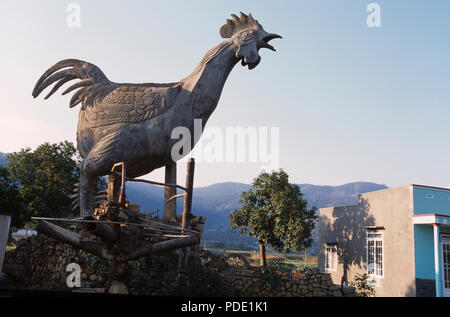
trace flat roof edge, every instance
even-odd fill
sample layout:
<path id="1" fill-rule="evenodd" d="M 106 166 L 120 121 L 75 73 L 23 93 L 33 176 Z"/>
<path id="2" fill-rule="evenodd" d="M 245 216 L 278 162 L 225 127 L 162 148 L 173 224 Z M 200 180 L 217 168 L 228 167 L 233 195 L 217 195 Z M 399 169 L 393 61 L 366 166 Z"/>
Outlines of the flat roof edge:
<path id="1" fill-rule="evenodd" d="M 317 209 L 320 210 L 334 208 L 341 208 L 356 207 L 359 205 L 357 204 L 353 204 L 351 205 L 336 206 L 322 207 Z"/>
<path id="2" fill-rule="evenodd" d="M 410 186 L 417 187 L 421 187 L 425 188 L 441 190 L 446 191 L 450 191 L 450 188 L 441 187 L 433 186 L 424 185 L 416 184 L 410 184 Z"/>

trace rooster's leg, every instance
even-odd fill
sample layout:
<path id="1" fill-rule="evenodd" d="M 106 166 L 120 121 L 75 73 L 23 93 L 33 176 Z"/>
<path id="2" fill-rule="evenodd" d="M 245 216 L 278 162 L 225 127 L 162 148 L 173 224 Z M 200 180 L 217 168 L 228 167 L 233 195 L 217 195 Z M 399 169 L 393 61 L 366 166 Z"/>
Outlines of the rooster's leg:
<path id="1" fill-rule="evenodd" d="M 87 163 L 84 159 L 81 164 L 80 177 L 80 192 L 79 190 L 80 198 L 80 216 L 85 217 L 91 215 L 93 215 L 94 211 L 93 194 L 95 183 L 95 177 L 88 174 Z"/>

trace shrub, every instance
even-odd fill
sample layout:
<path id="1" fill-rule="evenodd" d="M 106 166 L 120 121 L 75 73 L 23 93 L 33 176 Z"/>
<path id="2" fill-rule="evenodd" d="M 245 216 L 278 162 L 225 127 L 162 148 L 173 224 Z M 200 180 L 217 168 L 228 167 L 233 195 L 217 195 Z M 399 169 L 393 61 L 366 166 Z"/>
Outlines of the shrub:
<path id="1" fill-rule="evenodd" d="M 355 292 L 356 295 L 362 297 L 371 297 L 375 295 L 375 291 L 373 286 L 370 284 L 369 277 L 366 273 L 362 274 L 357 274 L 355 277 L 354 281 L 350 283 L 351 285 L 355 287 L 356 291 Z"/>

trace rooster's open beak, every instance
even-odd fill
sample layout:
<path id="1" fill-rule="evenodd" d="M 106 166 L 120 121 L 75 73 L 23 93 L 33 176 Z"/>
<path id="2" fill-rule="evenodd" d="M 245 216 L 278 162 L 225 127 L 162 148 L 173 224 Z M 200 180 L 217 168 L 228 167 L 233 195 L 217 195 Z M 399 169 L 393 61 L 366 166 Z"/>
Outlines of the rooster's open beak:
<path id="1" fill-rule="evenodd" d="M 258 49 L 263 48 L 267 48 L 273 51 L 276 51 L 274 47 L 272 45 L 268 44 L 269 41 L 273 39 L 278 38 L 282 39 L 282 36 L 278 35 L 279 34 L 268 33 L 268 34 L 264 36 L 262 40 L 258 40 L 257 45 Z"/>

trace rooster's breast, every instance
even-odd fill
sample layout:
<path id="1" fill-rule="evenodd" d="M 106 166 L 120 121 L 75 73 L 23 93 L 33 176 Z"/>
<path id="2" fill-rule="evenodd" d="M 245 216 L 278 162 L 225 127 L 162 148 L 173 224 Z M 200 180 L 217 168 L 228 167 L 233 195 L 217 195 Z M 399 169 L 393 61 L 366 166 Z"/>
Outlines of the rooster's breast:
<path id="1" fill-rule="evenodd" d="M 80 155 L 84 158 L 93 162 L 97 175 L 104 175 L 108 174 L 113 164 L 119 162 L 126 162 L 128 176 L 133 177 L 144 175 L 169 163 L 171 159 L 171 147 L 179 140 L 171 139 L 173 129 L 179 126 L 191 126 L 192 120 L 186 120 L 192 116 L 187 108 L 179 105 L 172 105 L 165 103 L 165 97 L 159 100 L 159 106 L 147 107 L 145 112 L 141 106 L 130 106 L 126 104 L 111 103 L 109 109 L 106 97 L 98 109 L 88 108 L 80 112 L 79 126 L 77 138 Z M 140 120 L 134 119 L 139 116 Z"/>

